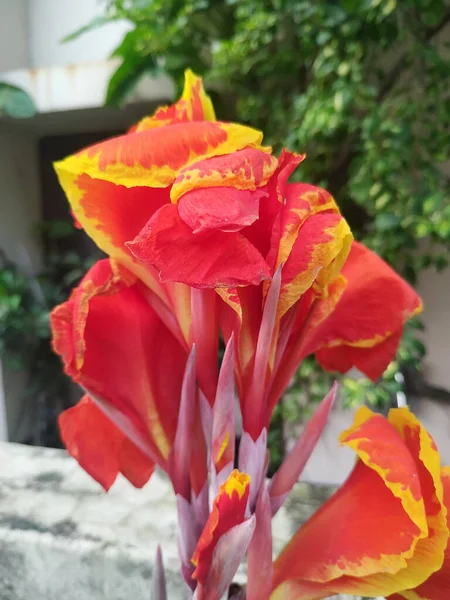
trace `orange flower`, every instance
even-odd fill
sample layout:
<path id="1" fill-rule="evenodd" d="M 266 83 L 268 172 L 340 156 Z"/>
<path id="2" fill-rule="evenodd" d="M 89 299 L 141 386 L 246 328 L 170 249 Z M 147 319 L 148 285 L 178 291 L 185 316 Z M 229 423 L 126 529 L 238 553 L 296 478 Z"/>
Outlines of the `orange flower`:
<path id="1" fill-rule="evenodd" d="M 404 321 L 420 310 L 420 300 L 410 287 L 371 252 L 351 240 L 353 235 L 329 192 L 306 183 L 288 183 L 289 177 L 305 157 L 285 151 L 276 159 L 269 148 L 262 146 L 262 134 L 246 126 L 216 121 L 212 104 L 199 79 L 187 70 L 184 94 L 174 105 L 158 109 L 153 116 L 144 119 L 123 136 L 101 142 L 55 164 L 56 171 L 69 200 L 75 218 L 101 249 L 132 271 L 152 292 L 152 306 L 187 350 L 195 343 L 197 351 L 197 376 L 203 392 L 212 406 L 217 386 L 217 347 L 219 326 L 226 342 L 234 332 L 237 382 L 245 429 L 255 441 L 269 422 L 272 411 L 304 357 L 314 351 L 325 369 L 345 371 L 354 365 L 374 379 L 380 376 L 396 352 Z M 367 306 L 366 311 L 355 311 L 355 306 Z"/>
<path id="2" fill-rule="evenodd" d="M 358 411 L 353 426 L 341 435 L 341 442 L 354 450 L 358 457 L 354 470 L 340 489 L 298 531 L 274 563 L 273 591 L 270 600 L 291 599 L 315 600 L 339 593 L 371 596 L 399 594 L 408 600 L 441 600 L 450 593 L 447 546 L 450 533 L 447 518 L 447 508 L 449 500 L 449 470 L 441 470 L 439 455 L 433 440 L 407 408 L 390 410 L 388 420 L 364 407 Z"/>

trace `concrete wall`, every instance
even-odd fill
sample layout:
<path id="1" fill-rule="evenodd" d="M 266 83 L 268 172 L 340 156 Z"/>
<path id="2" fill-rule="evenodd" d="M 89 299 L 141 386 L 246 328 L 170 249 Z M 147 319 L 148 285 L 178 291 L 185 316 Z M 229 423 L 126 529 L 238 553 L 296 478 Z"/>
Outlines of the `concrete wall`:
<path id="1" fill-rule="evenodd" d="M 150 600 L 154 556 L 158 543 L 162 546 L 168 586 L 168 598 L 172 600 L 191 597 L 180 578 L 177 539 L 178 530 L 175 498 L 168 479 L 157 471 L 142 490 L 135 489 L 121 475 L 107 495 L 64 451 L 0 443 L 0 485 L 2 492 L 0 499 L 0 599 L 5 600 L 105 600 Z M 329 488 L 320 488 L 300 484 L 292 491 L 288 503 L 278 512 L 273 521 L 274 555 L 278 554 L 293 534 L 333 491 Z M 243 582 L 246 576 L 242 567 L 234 579 Z M 343 596 L 334 599 L 349 600 L 355 597 Z"/>

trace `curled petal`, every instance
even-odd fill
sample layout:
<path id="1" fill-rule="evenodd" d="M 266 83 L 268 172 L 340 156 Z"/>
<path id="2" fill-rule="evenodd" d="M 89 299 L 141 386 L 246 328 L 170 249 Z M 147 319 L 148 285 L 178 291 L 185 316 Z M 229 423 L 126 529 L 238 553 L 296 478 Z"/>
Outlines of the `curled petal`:
<path id="1" fill-rule="evenodd" d="M 256 189 L 266 185 L 269 179 L 275 171 L 278 163 L 277 159 L 267 152 L 257 148 L 249 147 L 237 151 L 232 154 L 212 157 L 194 164 L 182 170 L 175 180 L 171 192 L 172 202 L 176 203 L 183 195 L 192 190 L 205 188 L 209 189 L 210 193 L 214 194 L 214 187 L 231 187 L 237 190 L 255 191 Z"/>
<path id="2" fill-rule="evenodd" d="M 206 582 L 211 564 L 214 550 L 222 536 L 235 526 L 244 522 L 250 487 L 250 478 L 247 474 L 234 470 L 225 483 L 221 486 L 212 508 L 210 515 L 198 542 L 192 561 L 196 568 L 192 576 L 196 580 L 202 584 Z"/>
<path id="3" fill-rule="evenodd" d="M 313 215 L 322 212 L 329 212 L 339 214 L 339 210 L 332 196 L 324 189 L 304 183 L 285 184 L 284 191 L 285 203 L 280 211 L 278 219 L 272 233 L 271 248 L 267 261 L 276 268 L 287 260 L 292 250 L 300 231 L 301 226 Z M 290 167 L 297 164 L 298 159 L 292 158 L 286 163 Z M 287 170 L 287 165 L 282 173 Z"/>
<path id="4" fill-rule="evenodd" d="M 283 280 L 278 311 L 280 317 L 286 313 L 312 285 L 319 295 L 323 294 L 324 289 L 338 274 L 347 257 L 353 239 L 347 222 L 338 214 L 331 212 L 323 212 L 311 216 L 306 220 L 300 229 L 288 258 L 283 268 Z"/>
<path id="5" fill-rule="evenodd" d="M 445 551 L 444 561 L 440 569 L 432 574 L 423 584 L 413 590 L 404 590 L 397 596 L 390 596 L 388 600 L 400 600 L 403 598 L 407 600 L 447 600 L 450 596 L 450 543 L 447 541 L 447 547 Z M 450 529 L 450 467 L 444 467 L 441 471 L 441 476 L 444 494 L 444 503 L 447 509 L 447 528 Z"/>
<path id="6" fill-rule="evenodd" d="M 154 216 L 135 239 L 128 246 L 137 258 L 155 267 L 160 273 L 161 281 L 178 281 L 198 288 L 209 287 L 225 287 L 239 285 L 257 285 L 264 279 L 270 278 L 268 267 L 262 256 L 250 242 L 240 233 L 226 233 L 219 231 L 210 231 L 196 234 L 181 220 L 176 205 L 163 206 Z"/>
<path id="7" fill-rule="evenodd" d="M 178 209 L 180 217 L 192 230 L 194 234 L 205 231 L 220 230 L 224 232 L 236 232 L 252 224 L 258 219 L 260 199 L 268 194 L 262 190 L 251 191 L 247 190 L 240 190 L 230 187 L 217 187 L 212 189 L 206 188 L 195 189 L 186 193 L 180 200 L 178 204 Z"/>
<path id="8" fill-rule="evenodd" d="M 412 587 L 423 581 L 442 564 L 448 532 L 443 521 L 445 510 L 442 503 L 442 487 L 439 476 L 439 456 L 428 435 L 406 409 L 399 409 L 390 415 L 389 421 L 363 407 L 357 414 L 354 425 L 341 435 L 341 442 L 353 448 L 360 458 L 345 485 L 298 531 L 275 563 L 275 598 L 292 598 L 297 585 L 312 585 L 315 595 L 305 597 L 318 598 L 337 593 L 346 593 L 371 596 L 388 595 Z"/>
<path id="9" fill-rule="evenodd" d="M 150 189 L 146 187 L 137 187 L 129 188 L 99 179 L 95 179 L 84 173 L 73 176 L 63 170 L 59 172 L 60 182 L 70 201 L 74 217 L 86 232 L 103 251 L 113 258 L 119 259 L 130 262 L 134 259 L 124 243 L 133 239 L 156 211 L 162 206 L 170 201 L 169 190 L 165 188 Z"/>
<path id="10" fill-rule="evenodd" d="M 337 370 L 344 373 L 354 365 L 374 381 L 380 376 L 395 355 L 401 335 L 404 323 L 412 316 L 421 311 L 422 307 L 420 299 L 416 292 L 379 257 L 359 243 L 353 242 L 350 254 L 341 272 L 347 282 L 344 292 L 332 313 L 315 328 L 311 328 L 307 343 L 309 352 L 315 351 L 318 361 L 328 370 Z"/>
<path id="11" fill-rule="evenodd" d="M 283 149 L 279 159 L 277 168 L 269 183 L 270 194 L 275 197 L 279 204 L 285 205 L 288 187 L 288 181 L 290 176 L 301 162 L 306 158 L 306 155 L 301 155 L 287 151 L 286 149 Z M 278 241 L 275 245 L 278 246 Z M 279 232 L 278 228 L 276 231 Z"/>
<path id="12" fill-rule="evenodd" d="M 151 459 L 147 456 L 124 435 L 108 418 L 88 395 L 84 395 L 77 405 L 61 413 L 58 420 L 61 437 L 70 455 L 74 457 L 87 472 L 107 490 L 111 487 L 120 471 L 137 488 L 143 487 L 153 472 L 155 466 Z"/>

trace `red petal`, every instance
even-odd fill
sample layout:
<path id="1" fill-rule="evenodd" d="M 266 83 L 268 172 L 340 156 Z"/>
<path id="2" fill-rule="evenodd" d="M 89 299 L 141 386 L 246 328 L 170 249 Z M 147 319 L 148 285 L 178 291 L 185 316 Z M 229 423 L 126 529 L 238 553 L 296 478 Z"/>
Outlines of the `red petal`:
<path id="1" fill-rule="evenodd" d="M 177 281 L 196 287 L 224 287 L 249 284 L 257 285 L 264 279 L 270 278 L 268 267 L 262 256 L 247 239 L 238 233 L 226 233 L 219 231 L 196 234 L 180 219 L 176 205 L 162 207 L 154 216 L 133 242 L 127 245 L 139 260 L 147 262 L 158 270 L 163 281 Z"/>
<path id="2" fill-rule="evenodd" d="M 120 471 L 130 482 L 137 487 L 142 487 L 149 479 L 154 469 L 154 465 L 150 458 L 143 454 L 104 414 L 86 394 L 76 406 L 65 411 L 60 415 L 58 420 L 62 439 L 68 451 L 92 477 L 108 490 L 114 482 Z"/>
<path id="3" fill-rule="evenodd" d="M 196 233 L 212 230 L 220 230 L 224 232 L 236 232 L 250 225 L 258 219 L 260 199 L 268 194 L 262 190 L 251 191 L 247 190 L 240 190 L 230 187 L 217 187 L 215 188 L 199 188 L 188 192 L 179 200 L 178 209 L 181 219 Z"/>
<path id="4" fill-rule="evenodd" d="M 149 292 L 130 272 L 111 261 L 104 260 L 97 263 L 87 274 L 68 302 L 56 308 L 51 315 L 55 350 L 63 357 L 66 372 L 95 396 L 119 410 L 144 434 L 163 462 L 167 458 L 175 433 L 180 398 L 181 384 L 186 358 L 185 352 L 146 301 L 143 291 Z"/>
<path id="5" fill-rule="evenodd" d="M 316 327 L 310 329 L 305 345 L 308 353 L 316 350 L 318 360 L 325 368 L 345 372 L 353 365 L 375 381 L 383 372 L 395 355 L 405 321 L 421 310 L 421 302 L 416 292 L 379 257 L 359 243 L 355 242 L 342 272 L 347 281 L 346 287 L 333 312 Z"/>

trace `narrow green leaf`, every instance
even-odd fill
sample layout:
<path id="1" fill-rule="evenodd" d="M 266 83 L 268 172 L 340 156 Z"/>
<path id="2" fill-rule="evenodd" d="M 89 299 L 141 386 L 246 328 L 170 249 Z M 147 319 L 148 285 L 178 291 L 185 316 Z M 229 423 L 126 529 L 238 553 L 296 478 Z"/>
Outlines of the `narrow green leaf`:
<path id="1" fill-rule="evenodd" d="M 100 15 L 93 18 L 90 22 L 76 30 L 62 39 L 60 43 L 66 43 L 74 40 L 86 33 L 101 27 L 106 24 L 107 24 L 116 20 L 116 17 L 112 17 L 104 15 Z"/>
<path id="2" fill-rule="evenodd" d="M 128 55 L 110 79 L 107 91 L 105 103 L 108 106 L 122 106 L 135 88 L 142 76 L 146 73 L 155 73 L 157 69 L 152 57 L 146 56 L 142 57 L 136 54 Z"/>

